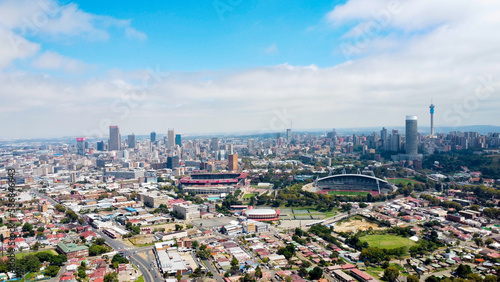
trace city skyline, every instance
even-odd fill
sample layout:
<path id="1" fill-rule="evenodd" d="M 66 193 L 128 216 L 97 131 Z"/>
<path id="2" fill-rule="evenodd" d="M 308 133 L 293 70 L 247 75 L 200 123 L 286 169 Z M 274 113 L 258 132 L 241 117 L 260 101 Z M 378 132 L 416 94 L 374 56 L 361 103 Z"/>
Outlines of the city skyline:
<path id="1" fill-rule="evenodd" d="M 268 3 L 264 1 L 243 1 L 222 10 L 212 2 L 139 4 L 116 5 L 94 1 L 74 1 L 62 3 L 50 0 L 40 2 L 24 0 L 0 2 L 0 46 L 4 51 L 0 56 L 1 130 L 3 138 L 45 138 L 61 136 L 105 136 L 109 125 L 119 124 L 124 132 L 141 134 L 145 124 L 152 129 L 162 129 L 166 120 L 169 127 L 180 128 L 185 133 L 260 131 L 283 131 L 293 122 L 294 128 L 307 128 L 400 126 L 400 118 L 410 113 L 419 116 L 422 124 L 429 125 L 427 108 L 431 99 L 436 106 L 434 126 L 500 125 L 496 118 L 500 100 L 495 93 L 499 87 L 496 61 L 499 51 L 488 46 L 498 46 L 500 21 L 495 15 L 500 9 L 500 3 L 488 1 L 443 1 L 439 2 L 371 1 L 368 5 L 362 0 Z M 433 13 L 453 7 L 448 13 Z"/>

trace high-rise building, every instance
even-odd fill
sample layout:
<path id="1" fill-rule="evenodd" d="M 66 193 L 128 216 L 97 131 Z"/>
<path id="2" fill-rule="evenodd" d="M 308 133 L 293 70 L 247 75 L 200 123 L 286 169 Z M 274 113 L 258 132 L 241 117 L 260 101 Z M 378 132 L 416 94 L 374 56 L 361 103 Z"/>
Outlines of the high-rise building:
<path id="1" fill-rule="evenodd" d="M 248 139 L 248 151 L 251 153 L 255 150 L 254 139 Z"/>
<path id="2" fill-rule="evenodd" d="M 85 138 L 76 138 L 77 144 L 77 154 L 80 155 L 84 155 L 85 153 Z"/>
<path id="3" fill-rule="evenodd" d="M 150 140 L 152 143 L 156 142 L 156 132 L 152 131 L 150 134 Z"/>
<path id="4" fill-rule="evenodd" d="M 337 137 L 337 134 L 335 129 L 331 130 L 333 131 L 327 133 L 327 138 L 334 139 Z"/>
<path id="5" fill-rule="evenodd" d="M 179 145 L 177 146 L 182 147 L 182 143 L 181 134 L 176 134 L 175 137 L 175 145 Z"/>
<path id="6" fill-rule="evenodd" d="M 407 116 L 406 117 L 406 136 L 405 150 L 407 155 L 417 155 L 418 153 L 418 137 L 417 120 L 417 116 L 413 115 L 409 115 Z"/>
<path id="7" fill-rule="evenodd" d="M 175 168 L 179 167 L 179 157 L 177 156 L 171 156 L 167 158 L 167 168 L 171 169 L 175 169 Z"/>
<path id="8" fill-rule="evenodd" d="M 291 142 L 292 137 L 292 133 L 291 129 L 287 129 L 286 132 L 286 137 L 288 142 Z"/>
<path id="9" fill-rule="evenodd" d="M 238 155 L 236 154 L 229 154 L 228 157 L 228 167 L 229 171 L 237 171 L 238 169 Z"/>
<path id="10" fill-rule="evenodd" d="M 121 142 L 119 128 L 118 126 L 110 126 L 109 129 L 110 133 L 109 134 L 109 143 L 108 147 L 109 151 L 117 151 L 121 149 Z"/>
<path id="11" fill-rule="evenodd" d="M 135 148 L 136 146 L 136 139 L 135 134 L 130 134 L 132 135 L 128 135 L 128 147 L 131 148 Z"/>
<path id="12" fill-rule="evenodd" d="M 104 151 L 105 149 L 105 143 L 104 141 L 101 141 L 97 142 L 97 150 L 100 151 Z"/>
<path id="13" fill-rule="evenodd" d="M 219 139 L 217 137 L 213 137 L 211 140 L 211 151 L 218 151 L 219 149 Z"/>
<path id="14" fill-rule="evenodd" d="M 433 138 L 434 138 L 434 127 L 433 120 L 434 110 L 435 106 L 431 103 L 430 107 L 429 105 L 430 111 L 430 131 L 431 129 L 430 137 Z"/>
<path id="15" fill-rule="evenodd" d="M 384 144 L 388 138 L 387 134 L 387 130 L 384 126 L 383 129 L 382 128 L 380 135 L 381 135 L 381 139 L 383 140 Z"/>
<path id="16" fill-rule="evenodd" d="M 168 147 L 171 148 L 175 147 L 175 134 L 174 129 L 168 129 Z"/>

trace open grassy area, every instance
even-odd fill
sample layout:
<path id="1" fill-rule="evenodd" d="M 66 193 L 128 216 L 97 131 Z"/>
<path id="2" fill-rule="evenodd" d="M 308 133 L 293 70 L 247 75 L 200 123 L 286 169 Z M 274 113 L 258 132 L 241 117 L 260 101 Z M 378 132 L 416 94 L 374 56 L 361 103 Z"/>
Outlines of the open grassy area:
<path id="1" fill-rule="evenodd" d="M 139 278 L 135 281 L 138 282 L 144 282 L 144 278 L 145 277 L 142 276 L 138 277 Z"/>
<path id="2" fill-rule="evenodd" d="M 54 255 L 58 255 L 58 253 L 54 250 L 50 249 L 52 250 L 44 250 L 32 252 L 26 252 L 16 253 L 16 258 L 19 259 L 20 259 L 27 255 L 33 255 L 37 253 L 50 253 Z"/>
<path id="3" fill-rule="evenodd" d="M 398 236 L 392 235 L 369 235 L 365 236 L 359 238 L 362 242 L 366 242 L 372 247 L 378 247 L 388 249 L 411 246 L 415 245 L 415 242 L 406 238 Z"/>
<path id="4" fill-rule="evenodd" d="M 354 191 L 328 191 L 328 194 L 331 195 L 351 196 L 361 195 L 365 195 L 369 193 L 370 192 Z"/>
<path id="5" fill-rule="evenodd" d="M 421 182 L 414 180 L 411 178 L 393 178 L 391 179 L 386 179 L 390 182 L 396 185 L 400 183 L 406 184 L 411 183 L 416 184 Z"/>
<path id="6" fill-rule="evenodd" d="M 243 195 L 242 199 L 245 199 L 243 200 L 248 199 L 249 199 L 255 196 L 255 194 L 249 193 L 244 195 Z"/>

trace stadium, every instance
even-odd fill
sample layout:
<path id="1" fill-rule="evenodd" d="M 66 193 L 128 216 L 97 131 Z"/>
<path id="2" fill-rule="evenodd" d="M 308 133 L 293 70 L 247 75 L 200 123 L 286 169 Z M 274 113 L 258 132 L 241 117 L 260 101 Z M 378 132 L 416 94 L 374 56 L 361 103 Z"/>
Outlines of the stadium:
<path id="1" fill-rule="evenodd" d="M 271 209 L 251 209 L 251 207 L 249 207 L 249 209 L 244 212 L 245 216 L 249 219 L 251 219 L 257 221 L 274 221 L 279 220 L 279 217 L 280 213 L 279 209 L 275 210 Z"/>
<path id="2" fill-rule="evenodd" d="M 360 192 L 368 192 L 373 195 L 384 194 L 397 190 L 396 186 L 386 180 L 378 178 L 374 176 L 367 175 L 361 174 L 339 174 L 329 176 L 315 180 L 314 185 L 319 193 L 324 193 L 325 195 L 329 191 L 337 191 Z"/>
<path id="3" fill-rule="evenodd" d="M 245 179 L 248 175 L 245 173 L 198 173 L 183 178 L 179 180 L 180 188 L 185 192 L 199 194 L 217 195 L 223 193 L 232 193 L 240 187 L 245 185 Z"/>

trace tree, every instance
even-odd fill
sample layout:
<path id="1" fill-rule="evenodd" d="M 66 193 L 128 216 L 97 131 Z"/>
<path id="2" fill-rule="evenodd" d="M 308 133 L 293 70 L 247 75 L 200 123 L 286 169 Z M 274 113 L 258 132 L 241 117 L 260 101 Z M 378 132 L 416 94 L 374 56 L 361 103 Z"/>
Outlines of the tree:
<path id="1" fill-rule="evenodd" d="M 262 271 L 260 267 L 261 266 L 257 266 L 256 270 L 255 271 L 255 276 L 258 278 L 262 278 L 263 274 L 262 275 Z"/>
<path id="2" fill-rule="evenodd" d="M 419 278 L 415 275 L 409 275 L 407 278 L 407 282 L 419 282 Z"/>
<path id="3" fill-rule="evenodd" d="M 60 267 L 56 265 L 50 265 L 45 269 L 44 274 L 44 275 L 52 277 L 56 277 L 60 269 Z"/>
<path id="4" fill-rule="evenodd" d="M 483 246 L 484 244 L 482 239 L 478 237 L 474 238 L 474 241 L 478 247 Z"/>
<path id="5" fill-rule="evenodd" d="M 239 269 L 239 261 L 235 258 L 237 257 L 233 257 L 230 264 L 231 264 L 231 271 L 234 273 L 238 271 Z"/>
<path id="6" fill-rule="evenodd" d="M 29 232 L 33 230 L 33 225 L 29 223 L 25 223 L 22 228 L 22 231 L 25 232 Z"/>
<path id="7" fill-rule="evenodd" d="M 178 224 L 175 224 L 175 230 L 178 231 L 182 230 L 183 228 L 183 226 Z"/>
<path id="8" fill-rule="evenodd" d="M 104 276 L 104 282 L 119 282 L 118 278 L 118 274 L 116 272 L 112 272 L 107 274 Z"/>
<path id="9" fill-rule="evenodd" d="M 192 241 L 192 246 L 195 250 L 196 249 L 199 247 L 199 244 L 197 240 L 193 240 L 195 241 Z"/>
<path id="10" fill-rule="evenodd" d="M 496 282 L 500 280 L 494 275 L 486 275 L 484 281 L 485 282 Z"/>
<path id="11" fill-rule="evenodd" d="M 317 266 L 314 269 L 309 272 L 310 279 L 313 280 L 317 280 L 321 278 L 323 274 L 323 269 Z"/>
<path id="12" fill-rule="evenodd" d="M 63 206 L 59 204 L 56 204 L 54 207 L 60 212 L 65 212 L 66 210 L 67 209 Z"/>
<path id="13" fill-rule="evenodd" d="M 471 274 L 472 272 L 471 267 L 469 265 L 461 264 L 457 267 L 456 271 L 456 275 L 462 278 L 466 278 L 468 274 Z"/>
<path id="14" fill-rule="evenodd" d="M 298 271 L 299 276 L 304 277 L 306 277 L 308 275 L 308 271 L 307 270 L 305 267 L 301 267 Z"/>
<path id="15" fill-rule="evenodd" d="M 390 266 L 384 270 L 384 278 L 389 281 L 392 282 L 396 281 L 396 280 L 399 276 L 399 270 L 394 266 Z"/>

